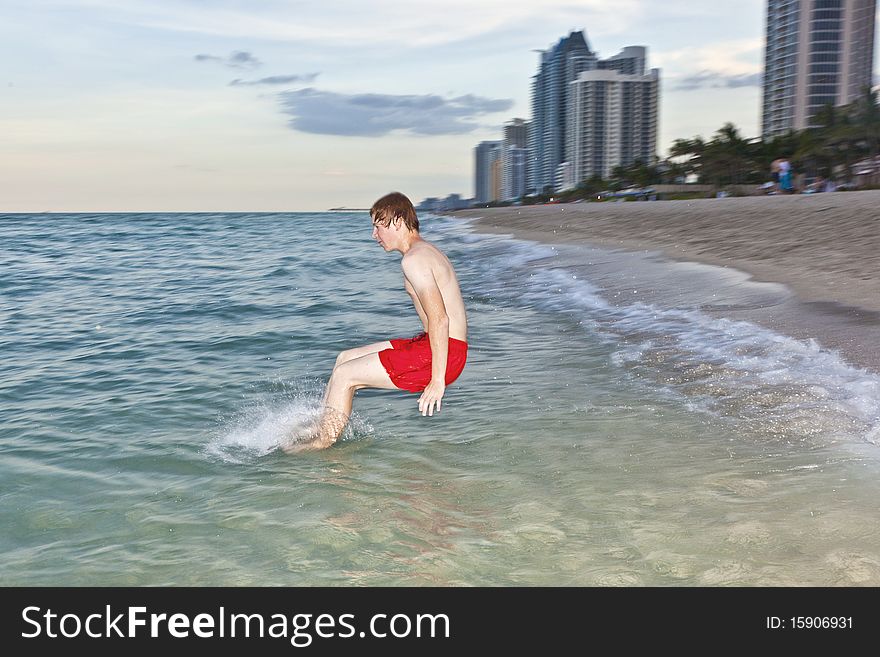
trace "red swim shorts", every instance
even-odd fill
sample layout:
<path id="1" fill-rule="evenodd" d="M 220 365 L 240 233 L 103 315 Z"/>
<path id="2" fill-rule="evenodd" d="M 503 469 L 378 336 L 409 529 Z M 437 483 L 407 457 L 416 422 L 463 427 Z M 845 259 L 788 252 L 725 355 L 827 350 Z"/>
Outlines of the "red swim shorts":
<path id="1" fill-rule="evenodd" d="M 432 374 L 432 353 L 427 333 L 421 333 L 412 338 L 390 340 L 392 347 L 378 352 L 379 358 L 394 385 L 401 389 L 413 392 L 422 392 L 430 382 Z M 448 386 L 459 377 L 466 363 L 468 344 L 460 339 L 448 338 L 448 354 L 445 381 Z"/>

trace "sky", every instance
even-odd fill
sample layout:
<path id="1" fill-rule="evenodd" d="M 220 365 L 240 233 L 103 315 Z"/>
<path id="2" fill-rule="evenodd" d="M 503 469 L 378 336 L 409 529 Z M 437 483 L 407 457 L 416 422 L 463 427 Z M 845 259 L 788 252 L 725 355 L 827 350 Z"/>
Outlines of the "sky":
<path id="1" fill-rule="evenodd" d="M 530 85 L 540 54 L 572 31 L 584 29 L 589 46 L 603 59 L 632 44 L 648 47 L 648 67 L 661 69 L 658 152 L 664 157 L 675 138 L 710 136 L 726 122 L 733 122 L 747 138 L 759 135 L 765 1 L 652 0 L 322 0 L 0 0 L 0 212 L 317 211 L 339 206 L 364 208 L 389 191 L 402 191 L 417 203 L 427 196 L 473 195 L 473 147 L 481 141 L 500 138 L 502 124 L 515 117 L 530 118 Z"/>

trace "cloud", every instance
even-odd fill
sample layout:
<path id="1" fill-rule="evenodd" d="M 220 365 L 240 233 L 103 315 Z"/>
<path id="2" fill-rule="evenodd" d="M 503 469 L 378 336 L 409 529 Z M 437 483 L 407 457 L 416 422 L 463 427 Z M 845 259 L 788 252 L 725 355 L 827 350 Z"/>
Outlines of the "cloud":
<path id="1" fill-rule="evenodd" d="M 658 66 L 665 71 L 695 74 L 701 71 L 715 71 L 730 75 L 738 75 L 753 74 L 763 68 L 763 57 L 764 39 L 760 37 L 756 38 L 717 41 L 702 46 L 689 46 L 674 50 L 663 50 L 655 51 L 652 56 L 653 65 Z"/>
<path id="2" fill-rule="evenodd" d="M 673 90 L 693 90 L 701 88 L 737 88 L 761 85 L 762 77 L 761 73 L 727 74 L 716 71 L 705 70 L 679 79 Z"/>
<path id="3" fill-rule="evenodd" d="M 309 83 L 315 80 L 319 73 L 310 73 L 301 75 L 286 75 L 270 76 L 255 80 L 246 80 L 236 79 L 230 82 L 228 86 L 243 86 L 266 85 L 275 85 L 299 82 Z"/>
<path id="4" fill-rule="evenodd" d="M 193 58 L 197 61 L 215 61 L 231 68 L 248 69 L 253 69 L 259 67 L 262 63 L 250 53 L 245 51 L 233 51 L 229 56 L 224 57 L 206 54 L 198 54 Z"/>
<path id="5" fill-rule="evenodd" d="M 602 24 L 605 31 L 621 32 L 644 12 L 644 0 L 619 0 L 612 4 L 604 0 L 544 0 L 540 2 L 511 2 L 507 0 L 446 0 L 442 3 L 414 3 L 410 0 L 335 0 L 331 3 L 291 2 L 287 0 L 224 0 L 218 3 L 192 0 L 78 0 L 78 5 L 112 17 L 114 21 L 147 28 L 251 40 L 257 39 L 325 45 L 329 43 L 368 43 L 376 47 L 430 47 L 476 39 L 517 26 L 532 26 L 553 22 L 568 26 Z"/>
<path id="6" fill-rule="evenodd" d="M 190 171 L 206 173 L 215 173 L 220 170 L 216 168 L 197 166 L 186 164 L 173 165 L 172 168 L 186 171 Z"/>
<path id="7" fill-rule="evenodd" d="M 443 135 L 468 133 L 480 126 L 475 121 L 478 116 L 509 110 L 514 102 L 509 99 L 492 99 L 471 95 L 449 98 L 433 95 L 343 94 L 307 88 L 279 93 L 283 113 L 293 116 L 289 124 L 292 129 L 309 133 L 348 136 L 382 136 L 394 130 L 401 130 L 420 135 Z"/>

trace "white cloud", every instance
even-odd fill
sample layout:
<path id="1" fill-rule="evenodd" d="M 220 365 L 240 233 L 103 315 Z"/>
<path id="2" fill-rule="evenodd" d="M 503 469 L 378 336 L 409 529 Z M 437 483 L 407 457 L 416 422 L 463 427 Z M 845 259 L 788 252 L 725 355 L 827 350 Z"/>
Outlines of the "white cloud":
<path id="1" fill-rule="evenodd" d="M 321 3 L 296 3 L 268 0 L 257 3 L 243 0 L 219 0 L 210 4 L 193 0 L 80 0 L 76 4 L 83 9 L 99 11 L 104 18 L 128 25 L 173 31 L 252 39 L 347 43 L 354 48 L 372 47 L 378 45 L 412 47 L 437 45 L 473 38 L 517 25 L 535 25 L 571 21 L 572 30 L 594 23 L 609 33 L 623 31 L 628 21 L 636 19 L 644 2 L 640 0 L 618 0 L 614 3 L 601 0 L 514 2 L 507 0 L 445 0 L 439 3 L 425 0 L 333 0 Z"/>
<path id="2" fill-rule="evenodd" d="M 758 38 L 725 41 L 703 46 L 692 46 L 669 51 L 655 51 L 652 56 L 654 64 L 664 69 L 664 73 L 675 75 L 692 75 L 708 70 L 729 76 L 748 75 L 761 72 L 764 41 L 762 37 Z"/>
<path id="3" fill-rule="evenodd" d="M 694 74 L 679 78 L 673 87 L 673 90 L 692 90 L 704 88 L 735 88 L 757 86 L 761 85 L 762 77 L 761 73 L 739 74 L 731 75 L 708 70 L 704 70 Z"/>

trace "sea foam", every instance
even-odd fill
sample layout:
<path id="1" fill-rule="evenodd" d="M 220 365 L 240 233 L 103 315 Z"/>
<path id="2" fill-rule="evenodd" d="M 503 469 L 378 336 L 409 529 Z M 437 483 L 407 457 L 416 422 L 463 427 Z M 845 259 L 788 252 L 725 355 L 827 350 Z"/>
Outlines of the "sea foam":
<path id="1" fill-rule="evenodd" d="M 612 351 L 611 362 L 624 376 L 684 403 L 687 407 L 725 419 L 756 439 L 778 439 L 786 441 L 809 441 L 811 445 L 842 441 L 880 445 L 880 376 L 847 363 L 839 353 L 822 347 L 814 340 L 799 340 L 749 322 L 713 316 L 697 308 L 666 307 L 648 302 L 634 294 L 638 301 L 628 301 L 621 295 L 608 296 L 601 287 L 590 282 L 581 268 L 570 269 L 571 247 L 555 247 L 498 235 L 480 235 L 476 241 L 485 257 L 481 262 L 483 273 L 480 292 L 496 302 L 523 305 L 541 311 L 564 314 L 575 320 L 584 332 L 605 342 Z M 567 257 L 555 258 L 562 248 Z"/>

